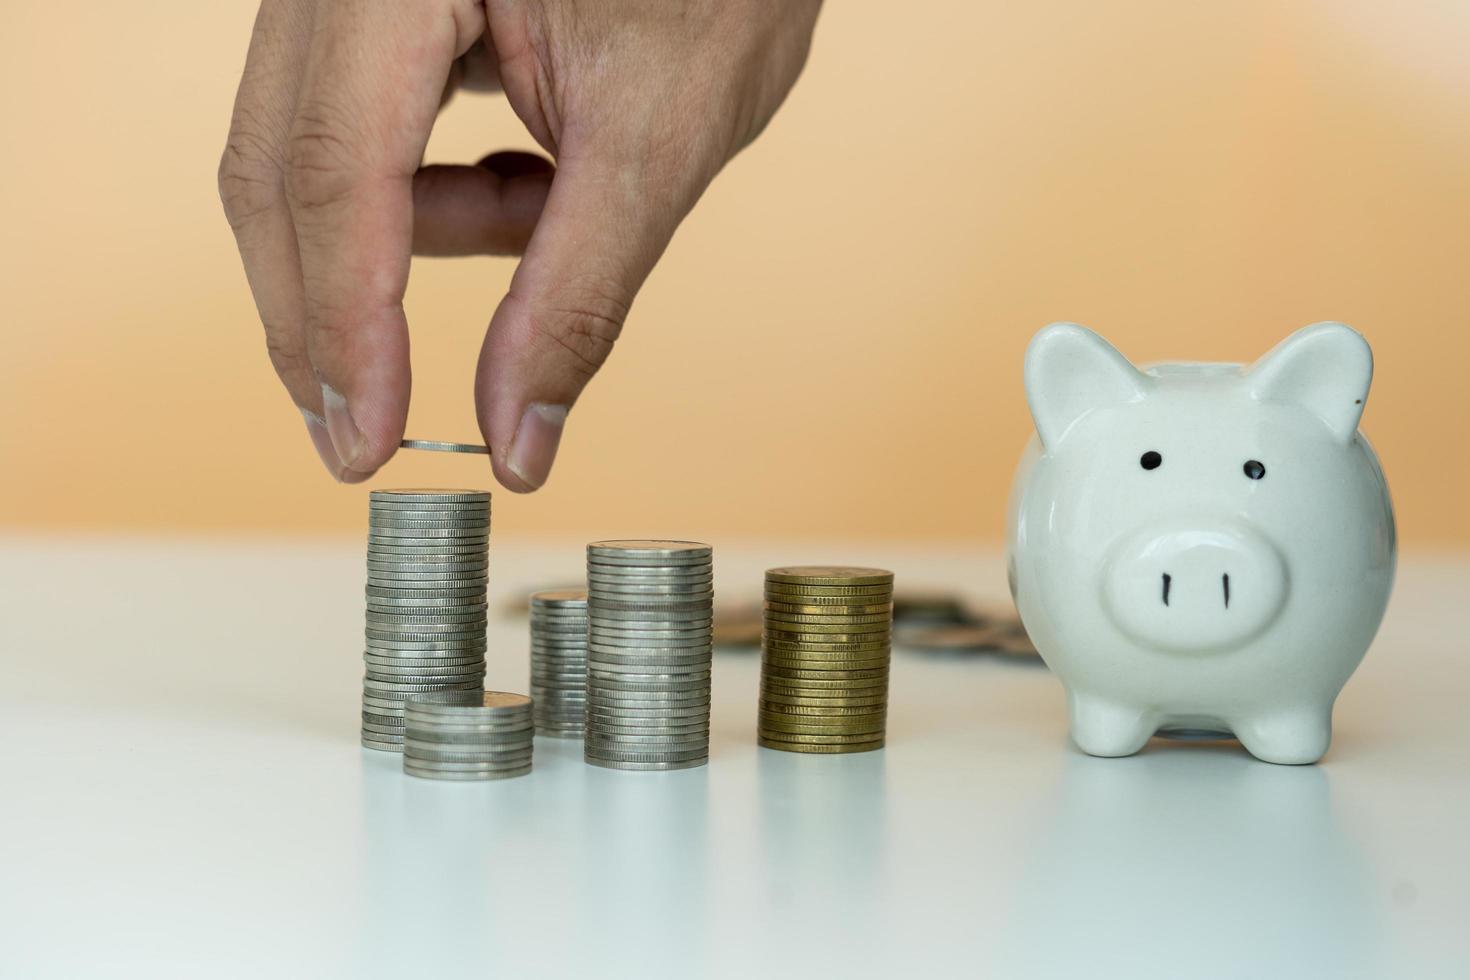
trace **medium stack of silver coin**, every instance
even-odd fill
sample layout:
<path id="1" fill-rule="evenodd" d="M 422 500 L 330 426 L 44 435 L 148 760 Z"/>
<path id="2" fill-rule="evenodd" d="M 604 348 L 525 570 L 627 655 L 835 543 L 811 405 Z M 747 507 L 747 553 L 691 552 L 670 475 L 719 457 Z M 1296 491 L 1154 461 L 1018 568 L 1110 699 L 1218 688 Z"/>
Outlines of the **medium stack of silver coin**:
<path id="1" fill-rule="evenodd" d="M 708 545 L 681 541 L 638 540 L 596 542 L 587 547 L 589 625 L 585 759 L 589 764 L 623 770 L 668 770 L 700 766 L 708 761 L 712 625 L 712 550 Z"/>
<path id="2" fill-rule="evenodd" d="M 364 747 L 389 751 L 401 750 L 405 728 L 405 701 L 410 695 L 442 691 L 482 691 L 485 676 L 487 551 L 490 516 L 490 493 L 470 490 L 380 490 L 371 492 L 367 556 L 365 672 L 361 736 Z"/>
<path id="3" fill-rule="evenodd" d="M 583 737 L 586 704 L 588 629 L 588 603 L 586 590 L 554 590 L 534 593 L 530 598 L 530 676 L 536 734 L 565 738 Z"/>
<path id="4" fill-rule="evenodd" d="M 522 694 L 483 692 L 442 692 L 410 696 L 405 709 L 404 771 L 410 775 L 443 780 L 492 780 L 524 775 L 531 771 L 534 732 L 532 701 Z"/>

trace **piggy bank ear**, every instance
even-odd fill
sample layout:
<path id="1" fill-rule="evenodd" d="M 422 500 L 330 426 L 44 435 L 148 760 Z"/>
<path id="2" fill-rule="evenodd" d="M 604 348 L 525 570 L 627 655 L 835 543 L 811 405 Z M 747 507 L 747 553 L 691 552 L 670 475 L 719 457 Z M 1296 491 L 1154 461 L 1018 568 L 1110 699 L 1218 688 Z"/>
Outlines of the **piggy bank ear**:
<path id="1" fill-rule="evenodd" d="M 1253 396 L 1259 400 L 1294 404 L 1304 408 L 1325 422 L 1340 442 L 1347 443 L 1355 436 L 1371 382 L 1373 365 L 1371 349 L 1362 336 L 1342 323 L 1324 322 L 1302 328 L 1280 343 L 1248 369 L 1245 377 Z"/>
<path id="2" fill-rule="evenodd" d="M 1042 444 L 1047 447 L 1055 446 L 1069 427 L 1083 415 L 1095 408 L 1140 400 L 1147 391 L 1147 379 L 1129 363 L 1125 357 L 1099 335 L 1077 324 L 1057 323 L 1044 328 L 1031 341 L 1025 356 L 1024 381 L 1028 404 Z"/>

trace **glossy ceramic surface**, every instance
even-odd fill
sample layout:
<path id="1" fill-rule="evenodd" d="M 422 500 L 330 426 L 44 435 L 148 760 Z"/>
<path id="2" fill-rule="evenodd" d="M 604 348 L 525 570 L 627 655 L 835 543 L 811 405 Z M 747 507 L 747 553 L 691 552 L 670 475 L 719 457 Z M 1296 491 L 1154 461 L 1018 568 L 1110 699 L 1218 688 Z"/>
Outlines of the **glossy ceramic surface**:
<path id="1" fill-rule="evenodd" d="M 1013 487 L 1008 523 L 1009 583 L 1035 644 L 1067 689 L 1073 741 L 1098 756 L 1132 755 L 1155 734 L 1234 734 L 1255 757 L 1275 763 L 1315 763 L 1329 748 L 1333 703 L 1375 636 L 1392 586 L 1396 549 L 1391 500 L 1377 457 L 1357 428 L 1372 379 L 1372 355 L 1366 340 L 1343 324 L 1324 323 L 1302 328 L 1252 365 L 1180 363 L 1137 369 L 1101 337 L 1075 324 L 1055 324 L 1039 332 L 1026 352 L 1025 386 L 1037 433 L 1025 452 Z"/>

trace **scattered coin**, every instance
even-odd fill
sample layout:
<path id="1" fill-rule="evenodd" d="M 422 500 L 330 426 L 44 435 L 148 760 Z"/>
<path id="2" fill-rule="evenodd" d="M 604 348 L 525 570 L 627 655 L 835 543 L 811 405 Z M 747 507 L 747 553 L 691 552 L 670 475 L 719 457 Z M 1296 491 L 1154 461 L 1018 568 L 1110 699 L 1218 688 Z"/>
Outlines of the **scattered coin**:
<path id="1" fill-rule="evenodd" d="M 1039 660 L 1037 652 L 1017 617 L 1008 621 L 994 620 L 988 625 L 939 626 L 908 628 L 897 633 L 895 639 L 904 647 L 926 651 L 995 653 L 1005 657 Z"/>

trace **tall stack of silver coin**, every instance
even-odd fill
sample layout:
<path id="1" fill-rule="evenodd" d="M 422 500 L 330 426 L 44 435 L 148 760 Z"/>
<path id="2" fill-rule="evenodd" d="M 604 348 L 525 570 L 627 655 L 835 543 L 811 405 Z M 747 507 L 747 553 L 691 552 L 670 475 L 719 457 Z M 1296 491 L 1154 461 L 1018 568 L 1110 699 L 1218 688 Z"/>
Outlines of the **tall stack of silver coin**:
<path id="1" fill-rule="evenodd" d="M 500 692 L 442 692 L 410 696 L 405 711 L 404 771 L 410 775 L 445 780 L 492 780 L 524 775 L 530 772 L 534 733 L 532 703 L 527 696 Z"/>
<path id="2" fill-rule="evenodd" d="M 553 737 L 578 738 L 583 737 L 586 703 L 588 630 L 588 603 L 586 590 L 554 590 L 534 593 L 530 598 L 530 677 L 536 733 Z"/>
<path id="3" fill-rule="evenodd" d="M 708 760 L 712 625 L 712 550 L 708 545 L 681 541 L 636 540 L 595 542 L 587 547 L 589 629 L 585 758 L 589 764 L 623 770 L 670 770 L 704 765 Z"/>
<path id="4" fill-rule="evenodd" d="M 409 695 L 441 691 L 482 691 L 485 673 L 487 552 L 490 517 L 490 493 L 470 490 L 380 490 L 371 492 L 367 556 L 365 672 L 361 736 L 364 747 L 399 752 L 404 738 L 404 704 Z"/>

